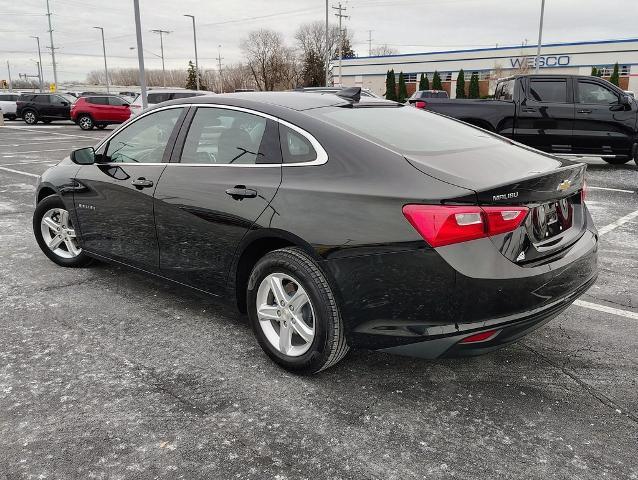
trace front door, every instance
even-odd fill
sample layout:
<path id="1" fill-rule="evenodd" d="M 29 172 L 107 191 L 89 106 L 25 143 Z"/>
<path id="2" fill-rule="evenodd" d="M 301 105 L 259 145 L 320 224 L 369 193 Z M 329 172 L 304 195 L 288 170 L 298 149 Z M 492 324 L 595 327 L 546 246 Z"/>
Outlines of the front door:
<path id="1" fill-rule="evenodd" d="M 602 155 L 630 155 L 632 151 L 636 113 L 636 107 L 633 101 L 630 106 L 621 105 L 620 100 L 620 93 L 594 79 L 578 79 L 576 89 L 576 111 L 574 129 L 574 141 L 575 153 Z"/>
<path id="2" fill-rule="evenodd" d="M 76 176 L 78 185 L 74 192 L 74 200 L 82 241 L 82 247 L 89 251 L 149 270 L 158 270 L 158 249 L 153 212 L 153 195 L 170 155 L 179 124 L 183 118 L 184 107 L 176 107 L 157 111 L 141 117 L 113 136 L 97 152 L 97 164 L 81 167 Z"/>
<path id="3" fill-rule="evenodd" d="M 212 293 L 223 291 L 236 249 L 243 237 L 270 203 L 281 182 L 281 156 L 277 122 L 262 115 L 220 106 L 200 106 L 195 111 L 186 134 L 179 134 L 185 140 L 175 146 L 173 158 L 163 174 L 155 193 L 155 217 L 160 248 L 160 269 L 163 274 L 181 282 Z"/>
<path id="4" fill-rule="evenodd" d="M 565 153 L 572 153 L 572 138 L 574 119 L 574 105 L 571 96 L 571 79 L 563 77 L 541 77 L 539 78 L 530 78 L 524 86 L 524 92 L 518 108 L 515 140 L 546 152 Z"/>

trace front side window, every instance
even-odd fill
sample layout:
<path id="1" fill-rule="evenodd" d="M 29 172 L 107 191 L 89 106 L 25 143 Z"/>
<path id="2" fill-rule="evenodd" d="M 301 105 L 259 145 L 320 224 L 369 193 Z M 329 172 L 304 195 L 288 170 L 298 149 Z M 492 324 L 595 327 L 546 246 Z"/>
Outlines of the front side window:
<path id="1" fill-rule="evenodd" d="M 281 159 L 273 154 L 272 141 L 276 140 L 275 125 L 263 117 L 245 112 L 228 109 L 207 108 L 198 108 L 190 126 L 181 155 L 181 163 L 214 164 L 231 164 L 235 165 L 246 164 L 281 163 Z"/>
<path id="2" fill-rule="evenodd" d="M 121 163 L 158 163 L 162 162 L 164 151 L 173 130 L 183 110 L 182 108 L 170 108 L 172 109 L 161 110 L 147 115 L 132 123 L 109 140 L 102 162 Z"/>
<path id="3" fill-rule="evenodd" d="M 530 81 L 529 98 L 537 102 L 552 103 L 567 103 L 567 85 L 566 80 L 562 80 L 558 79 L 554 80 L 545 80 L 533 79 Z"/>
<path id="4" fill-rule="evenodd" d="M 112 106 L 124 106 L 129 105 L 129 102 L 128 102 L 124 99 L 120 97 L 108 97 L 108 104 Z"/>
<path id="5" fill-rule="evenodd" d="M 601 85 L 596 83 L 583 81 L 578 80 L 578 102 L 581 103 L 591 104 L 608 105 L 618 103 L 618 97 L 615 93 Z"/>

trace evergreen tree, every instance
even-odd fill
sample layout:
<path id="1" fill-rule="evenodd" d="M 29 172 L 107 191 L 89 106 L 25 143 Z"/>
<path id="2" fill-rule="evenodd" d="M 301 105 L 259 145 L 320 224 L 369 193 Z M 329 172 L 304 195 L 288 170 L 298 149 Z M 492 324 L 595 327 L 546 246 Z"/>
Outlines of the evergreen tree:
<path id="1" fill-rule="evenodd" d="M 324 60 L 315 50 L 311 50 L 304 56 L 302 66 L 302 82 L 304 87 L 317 87 L 322 86 L 325 80 Z"/>
<path id="2" fill-rule="evenodd" d="M 428 90 L 429 88 L 429 84 L 427 76 L 425 76 L 422 72 L 420 78 L 419 83 L 418 90 Z"/>
<path id="3" fill-rule="evenodd" d="M 389 70 L 387 74 L 385 98 L 389 100 L 397 100 L 396 84 L 396 80 L 394 70 Z"/>
<path id="4" fill-rule="evenodd" d="M 407 87 L 403 73 L 404 72 L 400 72 L 399 76 L 398 95 L 397 101 L 400 103 L 405 103 L 407 99 L 408 95 L 407 91 Z"/>
<path id="5" fill-rule="evenodd" d="M 616 62 L 611 76 L 609 81 L 613 84 L 617 86 L 619 86 L 619 66 L 618 62 Z"/>
<path id="6" fill-rule="evenodd" d="M 477 99 L 480 98 L 480 93 L 479 78 L 478 74 L 475 71 L 471 76 L 469 87 L 469 98 L 473 99 Z"/>
<path id="7" fill-rule="evenodd" d="M 459 72 L 457 79 L 456 86 L 456 98 L 462 98 L 460 99 L 466 98 L 465 87 L 465 83 L 464 72 L 462 68 Z"/>
<path id="8" fill-rule="evenodd" d="M 207 88 L 204 84 L 202 80 L 201 75 L 196 70 L 195 66 L 192 61 L 189 61 L 187 73 L 187 82 L 185 88 L 193 90 L 197 90 L 197 77 L 199 74 L 199 90 L 207 90 Z"/>
<path id="9" fill-rule="evenodd" d="M 343 35 L 342 50 L 342 57 L 343 59 L 347 59 L 356 58 L 356 54 L 352 48 L 350 41 L 350 40 L 346 34 Z"/>
<path id="10" fill-rule="evenodd" d="M 435 71 L 433 76 L 432 87 L 433 90 L 443 90 L 442 85 L 440 74 L 436 71 Z"/>
<path id="11" fill-rule="evenodd" d="M 598 75 L 598 71 L 596 67 L 592 67 L 591 72 L 591 76 L 597 77 Z"/>

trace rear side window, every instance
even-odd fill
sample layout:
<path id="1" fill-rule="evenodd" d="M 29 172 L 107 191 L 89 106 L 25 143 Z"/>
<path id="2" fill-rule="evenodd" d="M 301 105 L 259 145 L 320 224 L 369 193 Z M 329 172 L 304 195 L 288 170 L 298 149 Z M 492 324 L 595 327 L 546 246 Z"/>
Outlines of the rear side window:
<path id="1" fill-rule="evenodd" d="M 513 98 L 514 89 L 515 85 L 515 80 L 506 81 L 500 82 L 497 86 L 495 93 L 495 99 L 502 100 L 511 101 Z"/>
<path id="2" fill-rule="evenodd" d="M 167 101 L 171 99 L 171 94 L 166 92 L 162 92 L 160 93 L 149 93 L 147 97 L 148 104 L 149 103 L 154 104 L 161 103 Z"/>
<path id="3" fill-rule="evenodd" d="M 87 100 L 88 103 L 99 105 L 107 105 L 108 103 L 107 97 L 88 97 Z"/>
<path id="4" fill-rule="evenodd" d="M 175 99 L 189 98 L 192 97 L 200 95 L 192 92 L 180 92 L 178 93 L 174 93 L 171 98 L 174 99 Z"/>
<path id="5" fill-rule="evenodd" d="M 36 103 L 41 104 L 48 104 L 50 103 L 51 97 L 47 95 L 36 95 L 34 100 L 35 100 Z"/>
<path id="6" fill-rule="evenodd" d="M 279 129 L 280 133 L 281 149 L 284 163 L 304 163 L 311 162 L 317 159 L 317 153 L 308 139 L 304 136 L 292 129 L 284 125 L 280 125 Z"/>
<path id="7" fill-rule="evenodd" d="M 567 103 L 567 85 L 566 80 L 559 80 L 561 79 L 552 80 L 530 79 L 529 98 L 538 102 L 553 103 Z"/>
<path id="8" fill-rule="evenodd" d="M 33 101 L 35 95 L 23 94 L 24 95 L 20 95 L 19 100 L 24 102 Z"/>
<path id="9" fill-rule="evenodd" d="M 608 105 L 617 103 L 619 99 L 615 93 L 601 85 L 596 83 L 578 80 L 578 102 L 581 103 L 591 104 Z"/>
<path id="10" fill-rule="evenodd" d="M 180 162 L 185 163 L 234 165 L 248 164 L 281 163 L 281 159 L 277 152 L 277 142 L 276 125 L 263 117 L 245 112 L 227 109 L 207 108 L 198 108 L 190 127 L 183 148 Z"/>

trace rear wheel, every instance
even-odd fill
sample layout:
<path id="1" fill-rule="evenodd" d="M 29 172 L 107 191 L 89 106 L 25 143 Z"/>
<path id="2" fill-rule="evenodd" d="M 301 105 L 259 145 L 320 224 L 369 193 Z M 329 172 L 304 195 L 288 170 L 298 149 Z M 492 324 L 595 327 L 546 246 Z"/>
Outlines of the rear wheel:
<path id="1" fill-rule="evenodd" d="M 335 298 L 326 278 L 315 261 L 299 248 L 285 248 L 268 253 L 256 263 L 249 279 L 247 293 L 248 311 L 252 328 L 262 348 L 268 356 L 281 366 L 296 373 L 309 374 L 316 373 L 335 364 L 343 358 L 348 351 L 343 324 Z"/>
<path id="2" fill-rule="evenodd" d="M 94 125 L 94 123 L 92 119 L 89 115 L 83 114 L 78 118 L 77 122 L 81 129 L 84 130 L 89 130 L 93 129 Z"/>
<path id="3" fill-rule="evenodd" d="M 70 215 L 61 199 L 56 195 L 51 195 L 40 201 L 35 210 L 33 218 L 33 229 L 38 244 L 45 255 L 58 265 L 66 267 L 81 267 L 89 265 L 92 261 L 81 248 L 78 243 L 75 229 L 71 221 Z"/>
<path id="4" fill-rule="evenodd" d="M 38 119 L 37 115 L 34 111 L 30 110 L 27 111 L 22 114 L 23 121 L 29 125 L 33 125 L 37 123 Z"/>

